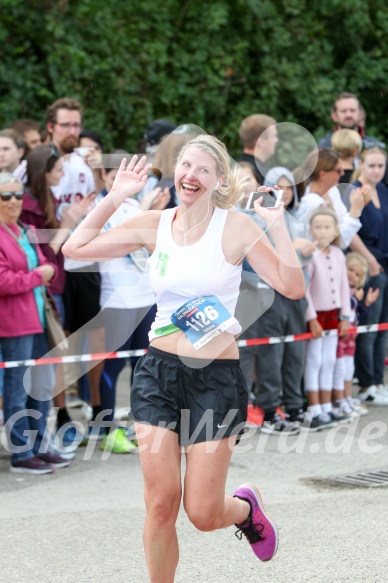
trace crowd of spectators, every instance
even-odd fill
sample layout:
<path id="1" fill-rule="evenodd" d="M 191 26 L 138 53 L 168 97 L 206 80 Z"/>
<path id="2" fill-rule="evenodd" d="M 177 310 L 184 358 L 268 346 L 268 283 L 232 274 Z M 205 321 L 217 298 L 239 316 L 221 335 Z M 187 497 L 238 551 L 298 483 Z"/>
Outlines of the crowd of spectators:
<path id="1" fill-rule="evenodd" d="M 269 115 L 253 114 L 243 119 L 238 130 L 243 149 L 237 161 L 246 180 L 237 212 L 247 213 L 260 224 L 258 216 L 246 207 L 248 195 L 260 185 L 281 187 L 289 233 L 304 270 L 308 290 L 305 298 L 293 301 L 278 294 L 244 262 L 237 316 L 243 327 L 242 339 L 277 337 L 311 331 L 312 339 L 306 342 L 279 343 L 240 348 L 241 365 L 249 388 L 248 421 L 267 433 L 298 433 L 301 429 L 320 430 L 368 413 L 367 405 L 388 406 L 388 388 L 384 386 L 384 368 L 388 332 L 348 335 L 349 325 L 388 322 L 388 179 L 385 144 L 365 132 L 365 113 L 356 95 L 344 92 L 335 99 L 331 113 L 334 128 L 323 138 L 301 167 L 270 166 L 278 143 L 277 121 Z M 0 361 L 40 358 L 48 351 L 43 299 L 45 292 L 54 298 L 73 354 L 147 348 L 147 334 L 155 315 L 154 296 L 148 281 L 146 252 L 141 252 L 103 263 L 65 260 L 60 249 L 78 223 L 110 190 L 125 150 L 104 151 L 104 136 L 83 127 L 83 107 L 76 99 L 62 97 L 48 107 L 44 128 L 38 120 L 20 119 L 0 131 Z M 94 438 L 100 440 L 100 447 L 114 453 L 129 453 L 136 450 L 135 435 L 115 418 L 116 383 L 125 359 L 110 359 L 90 362 L 85 368 L 74 365 L 0 368 L 0 422 L 4 422 L 12 452 L 11 471 L 41 474 L 68 465 L 75 454 L 75 446 Z M 178 125 L 165 118 L 153 121 L 137 145 L 154 163 L 146 186 L 136 199 L 127 199 L 104 228 L 108 230 L 134 214 L 153 209 L 173 208 L 179 204 L 174 187 L 174 167 L 179 151 L 192 135 L 190 125 Z M 70 416 L 74 391 L 80 396 L 88 429 L 82 437 Z M 48 439 L 45 431 L 50 400 L 56 407 L 56 438 Z M 321 331 L 338 327 L 338 336 L 323 336 Z M 32 440 L 28 428 L 36 428 L 39 439 Z M 359 388 L 352 391 L 352 377 L 358 378 Z M 30 228 L 35 230 L 34 241 L 26 234 Z M 130 361 L 132 372 L 137 360 L 134 356 Z"/>

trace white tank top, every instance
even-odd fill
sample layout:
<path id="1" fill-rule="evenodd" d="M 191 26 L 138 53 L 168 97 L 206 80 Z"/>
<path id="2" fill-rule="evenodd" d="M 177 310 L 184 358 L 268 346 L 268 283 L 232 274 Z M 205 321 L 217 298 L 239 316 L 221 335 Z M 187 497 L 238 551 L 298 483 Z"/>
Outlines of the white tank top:
<path id="1" fill-rule="evenodd" d="M 162 212 L 157 233 L 156 247 L 149 260 L 150 269 L 149 274 L 151 287 L 156 295 L 157 313 L 149 335 L 150 341 L 157 337 L 170 332 L 159 330 L 171 326 L 171 315 L 187 301 L 200 297 L 213 295 L 217 296 L 232 316 L 234 316 L 240 285 L 242 267 L 230 264 L 226 261 L 222 248 L 222 236 L 227 216 L 229 211 L 215 207 L 211 220 L 203 237 L 195 244 L 184 246 L 177 245 L 173 239 L 172 232 L 172 224 L 177 208 L 167 209 Z M 241 333 L 241 326 L 236 322 L 226 332 L 235 335 Z"/>

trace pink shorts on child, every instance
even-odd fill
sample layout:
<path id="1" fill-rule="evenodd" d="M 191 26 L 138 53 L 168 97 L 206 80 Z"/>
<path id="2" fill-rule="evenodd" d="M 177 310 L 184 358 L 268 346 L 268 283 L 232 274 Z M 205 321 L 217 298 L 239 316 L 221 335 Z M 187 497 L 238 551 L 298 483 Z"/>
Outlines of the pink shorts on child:
<path id="1" fill-rule="evenodd" d="M 338 341 L 336 358 L 340 358 L 344 356 L 354 356 L 356 348 L 356 340 L 357 334 L 348 334 L 343 337 L 339 337 Z"/>

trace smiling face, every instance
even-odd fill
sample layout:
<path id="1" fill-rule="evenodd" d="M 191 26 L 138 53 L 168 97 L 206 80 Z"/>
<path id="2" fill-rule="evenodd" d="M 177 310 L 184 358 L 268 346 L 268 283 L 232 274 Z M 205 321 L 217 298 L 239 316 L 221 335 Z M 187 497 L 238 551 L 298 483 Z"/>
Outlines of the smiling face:
<path id="1" fill-rule="evenodd" d="M 338 228 L 335 219 L 329 215 L 319 214 L 313 218 L 310 225 L 310 230 L 314 241 L 317 241 L 318 245 L 317 244 L 318 249 L 322 250 L 328 247 L 335 239 L 338 235 Z"/>
<path id="2" fill-rule="evenodd" d="M 372 152 L 368 153 L 367 150 L 364 156 L 364 160 L 360 162 L 361 177 L 368 183 L 374 185 L 382 181 L 385 173 L 386 163 L 386 158 L 383 153 L 377 152 Z"/>
<path id="3" fill-rule="evenodd" d="M 348 277 L 349 285 L 356 288 L 360 287 L 360 283 L 362 279 L 364 276 L 364 267 L 359 263 L 353 262 L 347 265 L 347 273 Z"/>
<path id="4" fill-rule="evenodd" d="M 14 195 L 8 201 L 3 201 L 0 195 L 0 221 L 9 224 L 16 224 L 20 216 L 22 209 L 22 199 L 18 201 Z M 13 192 L 18 193 L 23 191 L 22 184 L 17 181 L 13 181 L 11 182 L 7 182 L 0 184 L 0 194 Z"/>
<path id="5" fill-rule="evenodd" d="M 207 200 L 217 185 L 217 183 L 221 183 L 221 177 L 217 176 L 216 165 L 216 160 L 209 154 L 197 147 L 193 146 L 185 150 L 175 169 L 175 185 L 178 197 L 181 203 L 187 207 L 190 206 L 200 199 Z"/>

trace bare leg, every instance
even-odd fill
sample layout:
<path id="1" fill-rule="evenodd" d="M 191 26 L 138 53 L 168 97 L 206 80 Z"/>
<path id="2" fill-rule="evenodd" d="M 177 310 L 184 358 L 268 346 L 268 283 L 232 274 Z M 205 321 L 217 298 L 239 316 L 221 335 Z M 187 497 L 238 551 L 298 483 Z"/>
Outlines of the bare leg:
<path id="1" fill-rule="evenodd" d="M 180 504 L 182 492 L 180 467 L 181 463 L 181 455 L 177 434 L 171 430 L 135 423 L 144 482 L 144 493 L 146 508 L 146 517 L 143 537 L 146 560 L 150 579 L 150 583 L 173 583 L 178 562 L 179 554 L 177 535 L 175 526 Z"/>
<path id="2" fill-rule="evenodd" d="M 98 407 L 101 403 L 100 394 L 100 379 L 104 365 L 104 360 L 101 361 L 95 361 L 91 363 L 91 367 L 87 373 L 90 387 L 91 399 L 91 404 Z M 91 353 L 99 353 L 104 352 L 105 349 L 104 328 L 100 328 L 92 331 L 88 334 L 89 338 L 90 348 Z"/>
<path id="3" fill-rule="evenodd" d="M 345 398 L 348 398 L 352 396 L 352 381 L 346 381 L 344 382 L 345 386 Z"/>
<path id="4" fill-rule="evenodd" d="M 320 393 L 319 391 L 320 397 L 319 396 L 321 405 L 331 403 L 332 399 L 332 391 L 330 390 L 326 390 L 320 389 Z"/>
<path id="5" fill-rule="evenodd" d="M 240 524 L 246 520 L 250 511 L 250 504 L 243 500 L 225 495 L 225 484 L 233 447 L 236 438 L 224 438 L 218 442 L 201 443 L 190 446 L 186 452 L 186 471 L 184 483 L 184 506 L 190 520 L 198 530 L 207 531 L 228 527 L 234 524 Z"/>
<path id="6" fill-rule="evenodd" d="M 56 378 L 56 388 L 55 393 L 53 398 L 54 406 L 61 408 L 66 408 L 65 391 L 64 387 L 63 370 L 63 365 L 59 364 L 56 368 L 55 374 Z"/>
<path id="7" fill-rule="evenodd" d="M 320 395 L 319 391 L 307 391 L 307 395 L 308 405 L 310 406 L 319 405 L 320 403 Z"/>
<path id="8" fill-rule="evenodd" d="M 333 389 L 333 392 L 332 397 L 334 402 L 337 401 L 343 400 L 345 397 L 345 391 L 343 390 L 337 389 Z"/>

